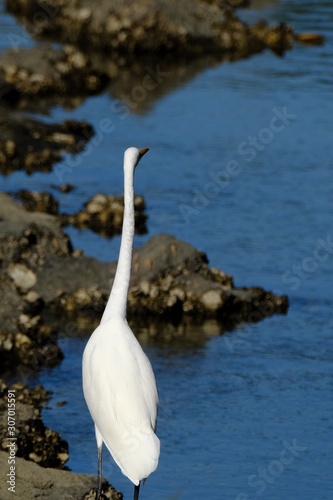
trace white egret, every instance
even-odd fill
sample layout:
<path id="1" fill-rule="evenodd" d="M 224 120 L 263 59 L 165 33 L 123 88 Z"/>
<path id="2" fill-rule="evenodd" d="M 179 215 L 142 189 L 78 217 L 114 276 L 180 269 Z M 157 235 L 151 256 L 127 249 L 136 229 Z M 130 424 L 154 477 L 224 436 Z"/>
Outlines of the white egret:
<path id="1" fill-rule="evenodd" d="M 160 442 L 155 433 L 156 427 L 158 400 L 157 388 L 153 371 L 150 362 L 130 328 L 126 320 L 127 300 L 131 270 L 132 251 L 134 234 L 134 190 L 133 183 L 135 167 L 149 148 L 139 150 L 132 147 L 124 152 L 124 214 L 121 243 L 118 264 L 112 290 L 100 323 L 91 336 L 84 350 L 82 371 L 83 375 L 83 390 L 85 399 L 95 425 L 95 431 L 98 450 L 98 482 L 96 500 L 100 498 L 102 473 L 102 449 L 103 441 L 122 472 L 134 483 L 134 500 L 139 498 L 140 483 L 157 468 L 160 450 Z"/>

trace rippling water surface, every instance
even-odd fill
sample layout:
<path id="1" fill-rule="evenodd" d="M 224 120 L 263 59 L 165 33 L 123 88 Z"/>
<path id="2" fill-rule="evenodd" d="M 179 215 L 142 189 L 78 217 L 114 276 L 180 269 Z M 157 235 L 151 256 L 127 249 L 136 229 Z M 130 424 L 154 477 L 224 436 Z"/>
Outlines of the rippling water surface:
<path id="1" fill-rule="evenodd" d="M 271 22 L 285 21 L 293 25 L 296 32 L 313 31 L 326 35 L 326 45 L 310 47 L 298 45 L 281 59 L 267 52 L 243 61 L 222 64 L 206 69 L 192 77 L 174 79 L 166 92 L 139 112 L 130 114 L 124 121 L 110 111 L 116 99 L 108 93 L 87 100 L 75 110 L 67 111 L 57 106 L 45 120 L 87 119 L 97 128 L 102 118 L 112 117 L 116 128 L 62 179 L 77 186 L 70 195 L 59 195 L 63 211 L 76 210 L 95 192 L 122 193 L 122 153 L 129 144 L 152 148 L 136 174 L 136 191 L 144 195 L 147 203 L 149 235 L 137 237 L 136 246 L 158 232 L 169 232 L 207 252 L 211 264 L 233 275 L 237 285 L 256 285 L 287 294 L 291 300 L 288 316 L 276 316 L 255 325 L 245 325 L 222 336 L 214 323 L 187 328 L 185 337 L 160 344 L 152 343 L 144 328 L 136 330 L 154 366 L 161 399 L 159 427 L 162 449 L 159 467 L 143 488 L 142 499 L 216 499 L 323 500 L 333 498 L 332 461 L 332 321 L 333 236 L 332 230 L 333 188 L 332 176 L 333 158 L 333 72 L 332 68 L 333 16 L 332 2 L 291 1 L 271 2 L 260 11 L 244 11 L 241 17 L 253 21 L 263 16 Z M 96 451 L 92 423 L 81 393 L 81 356 L 89 332 L 82 331 L 80 338 L 62 338 L 65 359 L 59 368 L 43 372 L 32 381 L 54 391 L 54 396 L 44 414 L 45 422 L 70 442 L 69 467 L 78 472 L 95 473 Z M 99 259 L 110 260 L 118 257 L 119 239 L 107 240 L 88 232 L 71 229 L 69 233 L 75 245 Z M 2 189 L 48 189 L 59 181 L 54 173 L 26 175 L 18 172 L 0 180 Z M 105 455 L 104 475 L 130 499 L 132 486 Z M 9 47 L 8 31 L 21 30 L 9 16 L 1 15 L 1 48 Z M 68 401 L 66 406 L 56 407 L 58 401 Z M 213 176 L 219 176 L 220 184 L 214 183 Z"/>

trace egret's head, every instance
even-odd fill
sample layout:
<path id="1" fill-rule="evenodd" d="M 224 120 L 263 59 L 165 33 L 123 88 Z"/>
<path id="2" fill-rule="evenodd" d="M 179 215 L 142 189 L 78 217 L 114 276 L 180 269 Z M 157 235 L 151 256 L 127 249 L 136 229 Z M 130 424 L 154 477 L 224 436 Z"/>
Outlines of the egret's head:
<path id="1" fill-rule="evenodd" d="M 124 158 L 124 169 L 127 165 L 130 166 L 134 170 L 137 165 L 144 154 L 146 154 L 149 149 L 150 148 L 146 148 L 139 150 L 140 149 L 134 147 L 130 147 L 125 151 Z"/>

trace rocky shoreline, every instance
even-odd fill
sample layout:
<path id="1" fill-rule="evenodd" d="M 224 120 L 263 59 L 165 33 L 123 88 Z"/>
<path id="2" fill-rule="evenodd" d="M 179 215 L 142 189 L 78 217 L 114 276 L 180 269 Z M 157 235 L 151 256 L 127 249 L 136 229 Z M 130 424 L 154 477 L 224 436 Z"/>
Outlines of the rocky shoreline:
<path id="1" fill-rule="evenodd" d="M 68 459 L 68 443 L 62 439 L 59 433 L 45 427 L 40 414 L 42 410 L 52 394 L 39 385 L 32 389 L 22 383 L 16 383 L 9 386 L 0 378 L 0 468 L 3 474 L 0 484 L 0 500 L 6 500 L 12 498 L 14 492 L 20 499 L 31 500 L 36 498 L 61 499 L 95 500 L 96 475 L 78 474 L 69 471 L 65 465 Z M 110 485 L 104 478 L 102 486 L 103 499 L 120 500 L 124 497 Z M 12 410 L 14 426 L 8 419 L 9 412 L 7 408 L 13 408 L 13 400 L 15 410 Z M 10 431 L 12 438 L 8 435 Z M 8 480 L 3 480 L 6 476 Z"/>
<path id="2" fill-rule="evenodd" d="M 0 355 L 3 365 L 7 366 L 15 361 L 35 369 L 42 365 L 52 366 L 63 358 L 57 343 L 57 324 L 55 320 L 50 327 L 43 319 L 47 313 L 54 313 L 63 319 L 68 315 L 77 317 L 89 315 L 91 319 L 98 320 L 106 304 L 116 268 L 116 262 L 104 263 L 87 256 L 80 250 L 74 251 L 71 242 L 61 228 L 59 217 L 55 215 L 27 211 L 4 193 L 0 193 L 0 256 L 2 264 L 0 270 L 0 292 L 4 299 L 0 304 L 0 314 L 3 319 L 0 335 Z M 176 323 L 187 317 L 198 319 L 210 318 L 232 327 L 242 322 L 255 322 L 276 313 L 287 313 L 288 299 L 257 287 L 239 288 L 234 286 L 232 277 L 218 269 L 209 267 L 206 255 L 172 236 L 162 234 L 151 237 L 146 244 L 134 251 L 131 283 L 129 292 L 128 309 L 129 316 L 160 318 Z"/>
<path id="3" fill-rule="evenodd" d="M 100 2 L 97 10 L 93 1 L 73 0 L 69 2 L 50 0 L 43 1 L 7 0 L 7 9 L 17 17 L 31 35 L 42 42 L 30 48 L 23 48 L 19 35 L 8 34 L 12 48 L 0 54 L 0 150 L 0 171 L 5 174 L 18 169 L 24 169 L 29 173 L 35 170 L 51 171 L 53 165 L 61 160 L 61 151 L 76 154 L 82 150 L 94 133 L 88 124 L 75 122 L 47 125 L 37 120 L 31 120 L 22 115 L 22 111 L 45 113 L 56 104 L 71 108 L 79 106 L 86 97 L 108 90 L 120 100 L 108 113 L 110 119 L 100 125 L 108 134 L 114 126 L 113 117 L 118 115 L 122 119 L 129 112 L 138 112 L 145 104 L 168 90 L 174 80 L 178 79 L 186 67 L 189 75 L 194 74 L 202 68 L 220 63 L 224 59 L 233 60 L 249 56 L 268 48 L 279 54 L 292 47 L 294 38 L 292 28 L 282 24 L 271 28 L 263 22 L 251 27 L 240 21 L 228 2 L 207 2 L 203 0 L 194 0 L 189 10 L 187 2 L 142 0 L 133 7 L 133 2 Z M 136 61 L 139 53 L 140 64 Z M 56 49 L 52 42 L 58 43 Z"/>
<path id="4" fill-rule="evenodd" d="M 19 418 L 15 419 L 15 435 L 16 457 L 20 457 L 38 464 L 43 467 L 50 467 L 63 469 L 68 459 L 68 443 L 62 439 L 58 433 L 44 426 L 41 416 L 41 412 L 43 405 L 50 399 L 50 393 L 40 386 L 30 389 L 22 383 L 17 383 L 9 386 L 2 380 L 0 380 L 0 412 L 1 416 L 0 425 L 1 449 L 6 452 L 8 441 L 7 396 L 9 390 L 15 394 L 15 413 Z"/>
<path id="5" fill-rule="evenodd" d="M 58 331 L 67 331 L 66 323 L 72 325 L 82 319 L 88 321 L 91 329 L 98 321 L 106 304 L 117 262 L 103 263 L 85 255 L 79 250 L 74 251 L 70 240 L 63 231 L 54 201 L 45 195 L 40 198 L 31 196 L 34 203 L 39 202 L 53 214 L 27 211 L 6 194 L 0 192 L 0 293 L 3 299 L 0 303 L 0 314 L 2 321 L 0 332 L 0 358 L 2 369 L 9 371 L 15 376 L 28 381 L 31 375 L 48 366 L 54 366 L 62 360 L 63 354 L 58 344 Z M 235 288 L 232 277 L 217 269 L 209 268 L 206 255 L 172 236 L 161 234 L 153 237 L 133 254 L 133 273 L 129 296 L 129 318 L 134 315 L 144 323 L 152 319 L 181 324 L 189 320 L 202 321 L 206 318 L 218 321 L 221 329 L 231 328 L 242 321 L 254 322 L 276 313 L 286 313 L 289 300 L 258 288 Z M 51 395 L 41 387 L 30 389 L 21 383 L 13 387 L 17 392 L 17 432 L 20 437 L 17 443 L 17 477 L 17 487 L 28 500 L 41 491 L 49 498 L 94 498 L 95 477 L 47 469 L 40 466 L 64 468 L 68 455 L 68 444 L 55 432 L 45 427 L 41 418 L 41 408 Z M 6 440 L 6 395 L 9 387 L 2 381 L 0 399 L 0 413 L 3 418 L 0 431 L 4 448 Z M 123 498 L 105 482 L 105 498 Z M 1 485 L 0 491 L 1 498 L 7 498 L 7 493 Z M 31 208 L 31 197 L 25 193 L 26 204 Z M 0 461 L 6 462 L 5 453 L 0 453 Z M 170 340 L 170 332 L 166 328 L 166 339 Z M 48 314 L 52 314 L 52 322 L 47 321 Z M 51 480 L 50 486 L 45 489 L 45 483 Z M 152 335 L 156 337 L 156 329 L 152 328 Z M 31 473 L 35 479 L 30 482 Z"/>
<path id="6" fill-rule="evenodd" d="M 291 27 L 284 24 L 269 26 L 263 21 L 251 26 L 241 21 L 232 5 L 240 2 L 196 0 L 190 3 L 177 0 L 141 0 L 135 3 L 128 1 L 100 1 L 98 10 L 93 0 L 43 0 L 7 0 L 7 9 L 16 16 L 39 43 L 30 48 L 23 48 L 20 37 L 10 35 L 11 49 L 0 54 L 0 174 L 7 175 L 16 170 L 49 172 L 66 154 L 74 156 L 84 150 L 95 133 L 111 133 L 114 118 L 123 119 L 130 112 L 139 113 L 153 101 L 174 87 L 174 82 L 191 78 L 205 68 L 227 60 L 237 60 L 268 49 L 279 55 L 292 48 L 295 38 L 309 44 L 313 38 L 296 35 Z M 58 343 L 58 333 L 83 320 L 91 326 L 97 323 L 105 306 L 115 273 L 116 262 L 104 263 L 87 256 L 79 249 L 75 249 L 62 227 L 71 224 L 82 229 L 87 228 L 108 237 L 121 233 L 123 198 L 98 193 L 75 214 L 60 214 L 58 201 L 49 193 L 33 193 L 22 190 L 14 195 L 18 203 L 5 193 L 0 193 L 0 364 L 3 374 L 27 381 L 42 368 L 56 366 L 64 357 Z M 179 325 L 206 320 L 218 325 L 219 332 L 245 322 L 256 322 L 275 314 L 285 314 L 288 309 L 288 298 L 257 287 L 234 287 L 233 278 L 221 270 L 209 267 L 208 258 L 204 253 L 170 235 L 162 234 L 151 237 L 133 256 L 133 271 L 129 295 L 129 319 L 135 316 L 138 322 L 152 322 L 152 336 L 157 337 L 164 330 L 153 326 L 161 323 Z M 51 394 L 42 387 L 31 388 L 21 383 L 10 385 L 0 380 L 0 433 L 2 450 L 6 450 L 7 430 L 7 390 L 15 390 L 17 395 L 16 492 L 20 498 L 79 499 L 91 500 L 94 496 L 96 477 L 65 471 L 69 451 L 68 444 L 58 433 L 47 428 L 42 421 L 41 411 Z M 89 123 L 73 120 L 50 124 L 40 118 L 31 118 L 31 113 L 47 114 L 51 106 L 60 105 L 72 109 L 80 105 L 84 99 L 105 91 L 110 92 L 116 101 L 95 132 Z M 136 197 L 136 231 L 143 235 L 147 230 L 144 198 Z M 122 495 L 104 481 L 104 498 L 121 499 Z M 0 465 L 2 472 L 8 469 L 8 451 L 0 451 Z M 0 481 L 0 498 L 13 498 L 4 482 Z M 61 165 L 55 172 L 60 183 L 68 165 Z M 170 330 L 166 328 L 165 339 L 170 340 Z M 62 186 L 63 191 L 70 191 L 71 186 Z"/>
<path id="7" fill-rule="evenodd" d="M 64 227 L 71 225 L 80 229 L 89 229 L 105 237 L 110 237 L 121 234 L 124 209 L 124 199 L 123 195 L 117 196 L 100 193 L 95 195 L 85 203 L 81 210 L 73 214 L 59 213 L 59 203 L 55 197 L 50 193 L 45 191 L 38 193 L 35 191 L 21 190 L 12 194 L 14 199 L 18 200 L 27 211 L 47 213 L 56 216 L 61 226 Z M 147 216 L 145 213 L 145 201 L 142 196 L 136 195 L 134 197 L 135 223 L 135 233 L 141 235 L 147 233 Z"/>
<path id="8" fill-rule="evenodd" d="M 82 151 L 94 132 L 89 124 L 74 121 L 48 125 L 40 121 L 26 118 L 23 111 L 46 113 L 53 105 L 61 105 L 67 108 L 76 108 L 88 97 L 107 90 L 117 99 L 100 125 L 101 133 L 112 133 L 115 118 L 124 119 L 129 112 L 140 112 L 153 100 L 167 92 L 181 79 L 190 78 L 203 69 L 220 63 L 225 60 L 234 61 L 268 49 L 279 55 L 292 48 L 296 39 L 306 43 L 321 43 L 320 37 L 310 34 L 295 34 L 292 28 L 282 23 L 269 27 L 264 20 L 250 26 L 239 20 L 231 2 L 193 0 L 190 10 L 186 1 L 141 0 L 134 5 L 129 0 L 112 2 L 101 1 L 97 10 L 93 1 L 73 0 L 66 2 L 59 0 L 32 1 L 20 0 L 7 0 L 7 8 L 26 28 L 29 34 L 40 42 L 36 46 L 23 48 L 22 37 L 9 33 L 8 37 L 12 48 L 0 54 L 0 171 L 6 174 L 17 169 L 50 171 L 55 163 L 60 161 L 62 151 L 75 155 Z"/>
<path id="9" fill-rule="evenodd" d="M 93 1 L 74 0 L 68 2 L 45 0 L 42 5 L 39 1 L 7 0 L 7 9 L 23 23 L 27 30 L 40 40 L 47 39 L 65 44 L 74 44 L 84 49 L 88 46 L 96 50 L 130 54 L 148 52 L 163 54 L 171 51 L 176 56 L 181 53 L 196 56 L 206 53 L 234 52 L 244 57 L 268 48 L 280 54 L 292 46 L 293 40 L 291 28 L 281 24 L 272 28 L 261 22 L 254 26 L 248 26 L 240 20 L 229 2 L 193 0 L 191 6 L 184 0 L 141 0 L 134 5 L 129 0 L 109 2 L 101 1 L 97 10 Z"/>
<path id="10" fill-rule="evenodd" d="M 47 172 L 51 171 L 54 164 L 60 161 L 65 153 L 69 153 L 76 154 L 83 150 L 86 144 L 94 134 L 93 127 L 86 122 L 80 122 L 72 120 L 57 124 L 47 124 L 35 119 L 27 118 L 23 118 L 10 112 L 8 108 L 0 103 L 0 174 L 7 175 L 17 170 L 24 170 L 29 174 L 36 171 L 40 171 Z"/>
<path id="11" fill-rule="evenodd" d="M 8 491 L 6 481 L 0 481 L 0 496 L 1 500 L 12 500 L 16 493 L 18 498 L 26 500 L 44 499 L 53 500 L 95 500 L 95 495 L 96 477 L 91 475 L 75 473 L 69 471 L 50 468 L 43 468 L 33 462 L 25 460 L 21 458 L 16 458 L 15 464 L 16 468 L 15 481 L 16 485 L 14 491 Z M 101 500 L 122 500 L 123 495 L 117 491 L 104 479 L 102 485 L 102 493 Z M 0 451 L 0 467 L 4 474 L 8 469 L 8 456 L 7 452 Z"/>

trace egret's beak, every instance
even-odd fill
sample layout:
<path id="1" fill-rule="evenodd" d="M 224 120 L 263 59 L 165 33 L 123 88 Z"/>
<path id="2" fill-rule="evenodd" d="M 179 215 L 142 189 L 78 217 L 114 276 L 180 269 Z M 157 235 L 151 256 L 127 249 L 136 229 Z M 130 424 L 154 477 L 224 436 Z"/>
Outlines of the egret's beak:
<path id="1" fill-rule="evenodd" d="M 146 154 L 149 150 L 149 148 L 144 148 L 139 151 L 140 155 L 140 160 L 142 157 L 142 156 Z"/>

